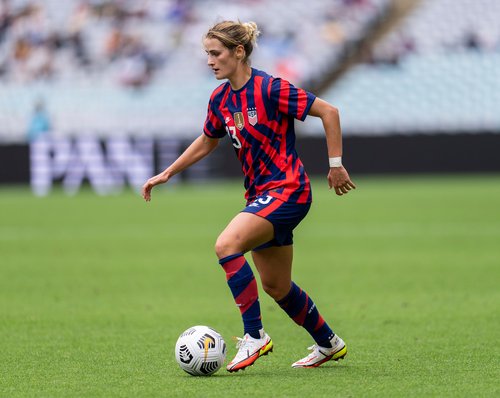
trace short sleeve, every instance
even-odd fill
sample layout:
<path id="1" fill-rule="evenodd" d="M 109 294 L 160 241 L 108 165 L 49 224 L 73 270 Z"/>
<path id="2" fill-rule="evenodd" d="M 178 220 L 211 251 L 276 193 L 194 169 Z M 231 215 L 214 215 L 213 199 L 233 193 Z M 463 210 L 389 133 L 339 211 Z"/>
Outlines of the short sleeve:
<path id="1" fill-rule="evenodd" d="M 225 136 L 226 132 L 223 125 L 221 119 L 217 116 L 217 112 L 214 105 L 214 100 L 210 99 L 207 110 L 207 114 L 203 130 L 205 135 L 211 138 L 222 138 Z"/>
<path id="2" fill-rule="evenodd" d="M 271 101 L 278 110 L 280 112 L 291 116 L 302 121 L 306 118 L 313 103 L 316 98 L 315 95 L 303 89 L 296 87 L 284 79 L 276 78 L 272 80 L 270 92 L 270 97 Z"/>

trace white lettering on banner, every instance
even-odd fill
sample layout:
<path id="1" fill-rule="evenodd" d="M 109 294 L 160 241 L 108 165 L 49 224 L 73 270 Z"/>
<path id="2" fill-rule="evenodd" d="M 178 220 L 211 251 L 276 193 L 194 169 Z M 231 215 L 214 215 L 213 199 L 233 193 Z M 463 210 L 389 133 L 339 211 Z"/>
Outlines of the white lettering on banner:
<path id="1" fill-rule="evenodd" d="M 115 138 L 107 141 L 106 147 L 108 152 L 108 159 L 113 170 L 115 179 L 118 179 L 120 186 L 124 186 L 126 179 L 133 188 L 139 191 L 146 180 L 154 174 L 153 159 L 153 140 L 149 139 L 141 139 L 136 141 L 134 146 L 132 146 L 131 140 L 127 138 Z"/>
<path id="2" fill-rule="evenodd" d="M 51 191 L 54 181 L 61 181 L 65 192 L 69 194 L 76 194 L 84 181 L 88 180 L 92 188 L 101 196 L 119 191 L 125 186 L 126 182 L 138 192 L 143 184 L 153 173 L 153 139 L 139 139 L 133 144 L 131 139 L 117 137 L 107 139 L 102 146 L 100 139 L 93 137 L 80 137 L 73 140 L 67 139 L 52 139 L 44 137 L 34 142 L 30 146 L 31 187 L 34 193 L 40 196 L 47 195 Z"/>

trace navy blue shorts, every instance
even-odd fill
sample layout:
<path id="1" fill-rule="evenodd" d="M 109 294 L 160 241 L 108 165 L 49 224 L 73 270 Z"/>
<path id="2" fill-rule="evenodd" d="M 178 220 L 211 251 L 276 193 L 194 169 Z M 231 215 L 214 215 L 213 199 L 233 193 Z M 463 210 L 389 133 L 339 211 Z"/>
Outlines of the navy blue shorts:
<path id="1" fill-rule="evenodd" d="M 253 249 L 258 250 L 270 247 L 291 245 L 293 242 L 293 230 L 302 220 L 307 214 L 312 203 L 298 204 L 285 202 L 269 195 L 263 195 L 258 197 L 244 208 L 242 212 L 252 213 L 264 218 L 272 223 L 274 228 L 274 238 L 270 241 Z"/>

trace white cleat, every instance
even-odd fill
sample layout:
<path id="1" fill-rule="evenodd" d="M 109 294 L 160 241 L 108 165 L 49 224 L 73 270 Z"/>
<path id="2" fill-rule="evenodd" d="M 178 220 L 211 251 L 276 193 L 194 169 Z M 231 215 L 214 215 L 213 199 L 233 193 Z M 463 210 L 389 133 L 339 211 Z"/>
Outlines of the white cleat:
<path id="1" fill-rule="evenodd" d="M 269 335 L 267 335 L 262 329 L 260 332 L 261 337 L 260 339 L 252 338 L 248 333 L 242 338 L 238 338 L 237 346 L 238 352 L 234 358 L 227 366 L 227 370 L 230 372 L 235 372 L 246 368 L 251 365 L 261 356 L 266 355 L 273 350 L 273 343 Z"/>
<path id="2" fill-rule="evenodd" d="M 316 344 L 308 348 L 308 349 L 312 351 L 309 355 L 294 363 L 291 366 L 295 368 L 308 368 L 317 367 L 330 360 L 338 361 L 339 359 L 343 359 L 347 353 L 347 349 L 346 345 L 343 340 L 339 337 L 335 335 L 331 341 L 332 348 L 321 347 Z"/>

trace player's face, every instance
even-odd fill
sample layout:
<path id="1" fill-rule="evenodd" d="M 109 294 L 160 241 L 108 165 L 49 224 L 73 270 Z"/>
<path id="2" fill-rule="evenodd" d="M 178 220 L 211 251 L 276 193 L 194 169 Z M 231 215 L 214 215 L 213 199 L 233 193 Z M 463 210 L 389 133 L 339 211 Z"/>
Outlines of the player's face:
<path id="1" fill-rule="evenodd" d="M 207 63 L 214 73 L 215 77 L 219 80 L 224 79 L 231 79 L 237 71 L 239 62 L 240 62 L 235 53 L 223 45 L 218 39 L 212 38 L 206 38 L 204 41 L 204 45 L 207 56 Z"/>

